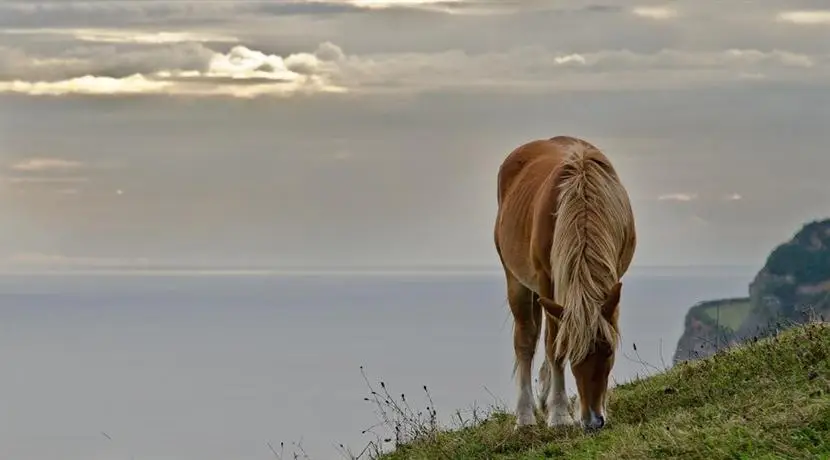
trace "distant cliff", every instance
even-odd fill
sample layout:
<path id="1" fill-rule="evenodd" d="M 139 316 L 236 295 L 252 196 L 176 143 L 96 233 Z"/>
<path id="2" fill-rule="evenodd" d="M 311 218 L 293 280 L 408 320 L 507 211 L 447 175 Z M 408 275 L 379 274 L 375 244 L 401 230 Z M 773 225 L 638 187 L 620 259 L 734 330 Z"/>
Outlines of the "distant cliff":
<path id="1" fill-rule="evenodd" d="M 674 356 L 675 362 L 709 356 L 719 349 L 748 340 L 768 336 L 775 330 L 806 322 L 815 318 L 830 318 L 830 219 L 808 223 L 803 226 L 791 240 L 776 247 L 769 255 L 764 266 L 749 285 L 749 297 L 702 302 L 690 308 L 686 316 L 684 331 L 678 343 Z"/>

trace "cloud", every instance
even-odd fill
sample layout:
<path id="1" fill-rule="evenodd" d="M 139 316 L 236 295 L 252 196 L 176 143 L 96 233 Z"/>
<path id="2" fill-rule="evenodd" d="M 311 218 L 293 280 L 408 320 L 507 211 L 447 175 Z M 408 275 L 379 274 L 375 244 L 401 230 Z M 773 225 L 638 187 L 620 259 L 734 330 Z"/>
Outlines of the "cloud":
<path id="1" fill-rule="evenodd" d="M 737 201 L 743 199 L 742 195 L 741 195 L 737 193 L 732 193 L 732 194 L 725 196 L 724 199 L 728 201 Z"/>
<path id="2" fill-rule="evenodd" d="M 408 7 L 416 7 L 427 8 L 437 6 L 450 6 L 454 4 L 462 3 L 462 0 L 348 0 L 347 3 L 360 7 L 368 8 L 372 9 L 381 8 Z"/>
<path id="3" fill-rule="evenodd" d="M 14 164 L 11 166 L 11 170 L 32 172 L 37 171 L 63 170 L 70 169 L 75 169 L 83 166 L 80 162 L 55 158 L 32 158 Z"/>
<path id="4" fill-rule="evenodd" d="M 6 182 L 12 184 L 55 184 L 78 183 L 82 183 L 89 182 L 89 178 L 80 176 L 67 176 L 47 177 L 25 176 L 0 176 L 0 182 Z"/>
<path id="5" fill-rule="evenodd" d="M 298 52 L 281 56 L 238 45 L 223 53 L 199 43 L 176 43 L 124 52 L 112 47 L 77 48 L 60 56 L 43 57 L 27 55 L 19 50 L 0 48 L 0 74 L 14 77 L 0 82 L 0 91 L 36 95 L 174 94 L 178 95 L 254 97 L 264 95 L 288 96 L 298 94 L 358 92 L 402 92 L 446 89 L 469 90 L 558 91 L 683 88 L 695 85 L 751 80 L 805 80 L 829 74 L 828 58 L 780 50 L 729 49 L 720 51 L 690 51 L 665 49 L 652 53 L 639 53 L 628 50 L 612 50 L 592 52 L 558 52 L 539 47 L 518 47 L 505 51 L 474 53 L 456 50 L 433 53 L 381 53 L 350 55 L 333 43 L 324 42 L 311 52 Z"/>
<path id="6" fill-rule="evenodd" d="M 799 25 L 830 25 L 830 10 L 806 10 L 802 11 L 792 11 L 782 12 L 777 15 L 778 22 L 786 22 Z"/>
<path id="7" fill-rule="evenodd" d="M 659 195 L 657 199 L 660 201 L 672 201 L 687 202 L 695 200 L 698 198 L 697 194 L 683 193 L 672 193 L 668 194 Z"/>
<path id="8" fill-rule="evenodd" d="M 678 14 L 677 10 L 667 7 L 636 7 L 631 11 L 635 15 L 644 18 L 656 20 L 664 20 L 676 18 Z"/>
<path id="9" fill-rule="evenodd" d="M 127 30 L 111 29 L 39 28 L 30 28 L 26 29 L 8 29 L 0 30 L 0 35 L 23 35 L 46 36 L 58 36 L 64 39 L 72 39 L 83 42 L 129 44 L 161 44 L 202 42 L 225 43 L 236 43 L 240 40 L 236 37 L 209 32 L 189 31 L 148 31 L 133 29 Z"/>
<path id="10" fill-rule="evenodd" d="M 432 1 L 428 0 L 334 0 L 330 1 L 314 0 L 282 0 L 278 2 L 271 0 L 213 0 L 209 1 L 189 0 L 167 1 L 163 0 L 75 1 L 31 1 L 0 1 L 0 26 L 41 28 L 45 27 L 150 26 L 165 23 L 175 23 L 181 25 L 206 24 L 225 24 L 245 19 L 280 16 L 284 17 L 345 15 L 363 12 L 370 14 L 384 10 L 413 10 L 443 13 L 454 13 L 465 12 L 482 2 L 455 0 Z"/>
<path id="11" fill-rule="evenodd" d="M 199 43 L 165 47 L 158 50 L 146 50 L 122 54 L 107 50 L 100 55 L 95 55 L 93 50 L 84 51 L 85 56 L 65 59 L 29 59 L 20 67 L 12 67 L 14 63 L 25 59 L 20 54 L 7 59 L 8 64 L 0 68 L 8 72 L 25 69 L 37 75 L 52 76 L 52 80 L 27 80 L 21 79 L 0 81 L 0 91 L 33 95 L 63 95 L 67 94 L 100 95 L 176 94 L 181 95 L 225 95 L 241 97 L 251 97 L 263 94 L 280 95 L 307 92 L 341 92 L 345 90 L 327 83 L 327 77 L 333 73 L 332 66 L 325 60 L 342 56 L 339 48 L 326 44 L 321 45 L 315 53 L 298 53 L 284 57 L 267 54 L 241 46 L 236 46 L 226 53 L 213 52 Z M 87 75 L 70 76 L 82 72 Z M 71 77 L 61 79 L 61 74 Z"/>
<path id="12" fill-rule="evenodd" d="M 205 71 L 216 52 L 199 43 L 182 43 L 148 47 L 130 48 L 124 49 L 116 45 L 83 46 L 71 48 L 57 55 L 40 55 L 28 53 L 18 49 L 0 46 L 0 81 L 21 81 L 26 82 L 67 80 L 85 76 L 121 78 L 139 74 L 149 74 L 160 70 L 175 69 Z"/>
<path id="13" fill-rule="evenodd" d="M 41 81 L 33 82 L 22 81 L 0 82 L 0 92 L 21 93 L 35 96 L 76 94 L 83 95 L 106 95 L 121 94 L 125 95 L 146 94 L 156 94 L 163 93 L 174 84 L 170 82 L 149 80 L 141 75 L 137 74 L 127 77 L 119 78 L 92 76 L 87 76 L 52 82 Z"/>

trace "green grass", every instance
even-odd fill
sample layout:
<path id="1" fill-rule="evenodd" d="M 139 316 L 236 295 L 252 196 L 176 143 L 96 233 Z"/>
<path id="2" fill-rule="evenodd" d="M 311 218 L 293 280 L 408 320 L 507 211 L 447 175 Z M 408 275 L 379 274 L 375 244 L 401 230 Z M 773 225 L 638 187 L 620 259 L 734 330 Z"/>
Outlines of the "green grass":
<path id="1" fill-rule="evenodd" d="M 721 326 L 727 327 L 734 331 L 740 327 L 750 311 L 751 307 L 750 299 L 730 300 L 717 304 L 706 307 L 703 313 L 713 321 L 718 321 Z M 718 314 L 718 308 L 720 308 L 720 312 Z"/>
<path id="2" fill-rule="evenodd" d="M 420 459 L 426 460 L 445 459 L 629 459 L 672 458 L 713 460 L 728 459 L 830 459 L 830 326 L 824 323 L 793 328 L 775 337 L 719 353 L 707 359 L 679 364 L 667 372 L 642 380 L 618 386 L 610 395 L 609 424 L 597 434 L 589 435 L 576 428 L 547 429 L 542 424 L 515 432 L 513 415 L 497 412 L 470 427 L 453 430 L 422 430 L 415 440 L 379 457 L 383 460 Z"/>

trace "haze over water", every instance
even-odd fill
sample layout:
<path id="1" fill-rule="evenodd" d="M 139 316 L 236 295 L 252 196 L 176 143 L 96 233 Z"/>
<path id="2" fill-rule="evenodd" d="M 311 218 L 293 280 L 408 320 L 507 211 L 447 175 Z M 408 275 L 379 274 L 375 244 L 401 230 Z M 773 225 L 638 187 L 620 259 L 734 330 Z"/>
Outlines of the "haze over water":
<path id="1" fill-rule="evenodd" d="M 500 273 L 454 275 L 254 276 L 0 276 L 0 356 L 6 373 L 0 385 L 4 416 L 0 421 L 0 458 L 33 460 L 148 459 L 213 460 L 274 458 L 266 443 L 300 441 L 313 459 L 339 458 L 333 446 L 340 442 L 358 449 L 369 439 L 359 433 L 375 422 L 372 406 L 362 400 L 367 391 L 358 368 L 363 365 L 374 384 L 382 378 L 395 394 L 405 393 L 415 406 L 423 408 L 422 385 L 429 387 L 440 415 L 448 418 L 454 410 L 493 404 L 493 394 L 511 409 L 516 398 L 511 373 L 513 355 L 511 320 Z M 631 352 L 635 342 L 642 360 L 656 366 L 669 365 L 688 307 L 698 301 L 745 294 L 752 270 L 639 270 L 632 271 L 624 280 L 621 326 L 624 341 L 613 373 L 618 382 L 652 371 Z M 569 393 L 575 391 L 569 374 Z"/>

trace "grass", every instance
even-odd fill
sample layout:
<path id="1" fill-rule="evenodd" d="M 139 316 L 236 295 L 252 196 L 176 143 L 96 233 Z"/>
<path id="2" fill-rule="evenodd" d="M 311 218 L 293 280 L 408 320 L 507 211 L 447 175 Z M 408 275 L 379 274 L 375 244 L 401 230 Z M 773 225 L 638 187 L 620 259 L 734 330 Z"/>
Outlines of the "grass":
<path id="1" fill-rule="evenodd" d="M 495 459 L 627 459 L 672 458 L 713 460 L 726 459 L 830 459 L 830 326 L 825 322 L 791 328 L 774 337 L 721 352 L 709 358 L 680 364 L 665 372 L 652 377 L 618 386 L 611 392 L 609 404 L 610 423 L 599 433 L 589 435 L 576 428 L 547 429 L 541 424 L 514 432 L 514 417 L 498 409 L 481 419 L 460 423 L 456 430 L 437 427 L 434 409 L 417 412 L 411 410 L 405 400 L 395 401 L 385 387 L 368 398 L 384 415 L 381 420 L 393 434 L 386 438 L 378 436 L 372 452 L 348 456 L 354 459 L 366 454 L 378 460 Z M 394 444 L 396 449 L 383 453 L 378 446 Z"/>
<path id="2" fill-rule="evenodd" d="M 720 325 L 730 328 L 732 331 L 736 331 L 742 324 L 749 313 L 751 308 L 751 303 L 749 299 L 730 299 L 714 305 L 708 306 L 701 312 L 714 321 L 718 321 Z"/>

